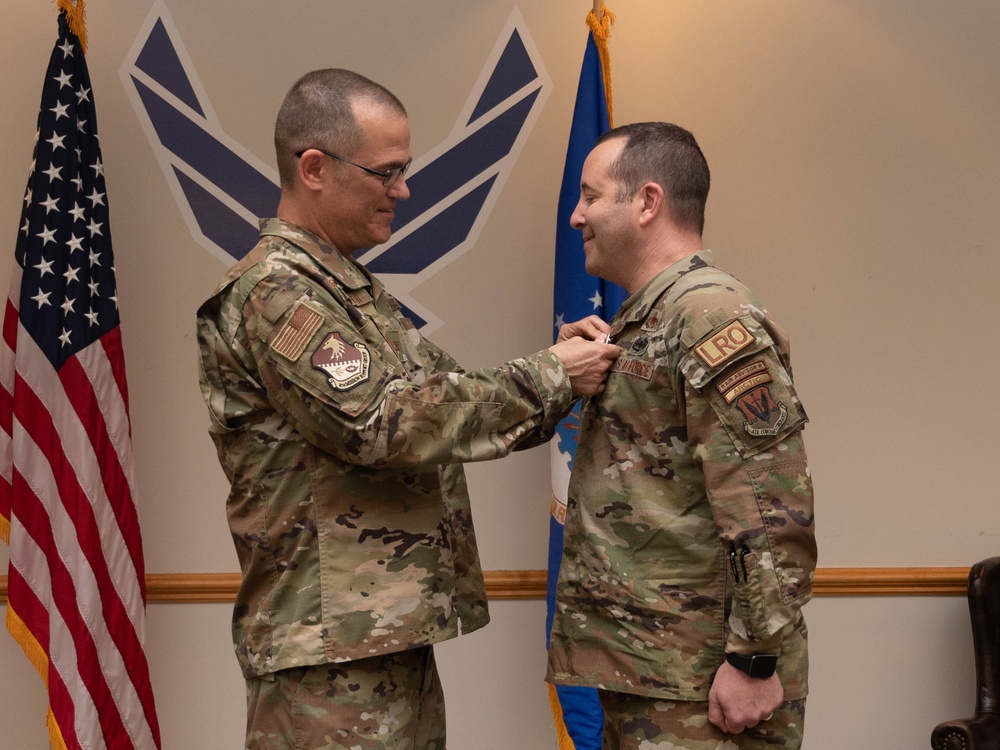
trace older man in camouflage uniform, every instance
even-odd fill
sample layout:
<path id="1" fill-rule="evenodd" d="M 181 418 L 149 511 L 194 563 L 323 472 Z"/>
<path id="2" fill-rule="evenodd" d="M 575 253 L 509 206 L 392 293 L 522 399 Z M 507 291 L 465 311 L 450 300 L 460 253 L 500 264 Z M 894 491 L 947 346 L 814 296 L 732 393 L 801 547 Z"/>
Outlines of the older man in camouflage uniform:
<path id="1" fill-rule="evenodd" d="M 585 161 L 580 200 L 571 221 L 584 235 L 587 271 L 623 285 L 630 295 L 611 324 L 610 338 L 622 348 L 602 395 L 585 401 L 569 490 L 565 540 L 550 649 L 548 680 L 559 684 L 597 686 L 605 712 L 605 748 L 614 750 L 798 748 L 801 742 L 807 686 L 807 631 L 799 608 L 810 599 L 815 560 L 812 486 L 801 433 L 807 417 L 792 386 L 787 337 L 746 287 L 714 265 L 701 240 L 709 181 L 708 165 L 691 133 L 667 123 L 640 123 L 606 133 Z M 560 338 L 584 332 L 578 323 L 563 328 Z"/>
<path id="2" fill-rule="evenodd" d="M 324 70 L 305 75 L 290 90 L 277 117 L 275 140 L 282 190 L 278 218 L 262 221 L 260 243 L 226 275 L 220 288 L 197 313 L 202 387 L 212 420 L 210 430 L 232 489 L 226 507 L 243 575 L 234 613 L 232 636 L 248 688 L 247 748 L 255 750 L 380 749 L 416 750 L 445 748 L 444 702 L 430 644 L 482 627 L 489 619 L 462 462 L 497 458 L 547 439 L 576 396 L 597 393 L 618 347 L 578 338 L 492 369 L 463 373 L 453 359 L 420 335 L 377 279 L 350 257 L 354 251 L 388 241 L 395 203 L 410 196 L 404 176 L 411 158 L 405 109 L 389 91 L 350 71 Z"/>

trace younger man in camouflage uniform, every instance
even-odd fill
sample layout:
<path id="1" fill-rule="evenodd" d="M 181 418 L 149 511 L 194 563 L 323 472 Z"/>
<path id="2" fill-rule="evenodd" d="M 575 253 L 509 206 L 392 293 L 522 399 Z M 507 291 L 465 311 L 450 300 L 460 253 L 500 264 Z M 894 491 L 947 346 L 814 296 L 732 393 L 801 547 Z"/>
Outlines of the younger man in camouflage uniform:
<path id="1" fill-rule="evenodd" d="M 602 394 L 585 401 L 568 495 L 565 541 L 549 655 L 550 682 L 597 687 L 605 713 L 605 750 L 799 748 L 802 736 L 807 682 L 806 628 L 799 608 L 809 600 L 816 557 L 812 489 L 801 433 L 807 418 L 792 385 L 787 338 L 747 288 L 714 265 L 701 240 L 709 181 L 708 165 L 691 133 L 667 123 L 642 123 L 614 129 L 602 138 L 584 163 L 580 200 L 571 221 L 584 235 L 587 271 L 624 286 L 630 295 L 612 322 L 610 338 L 622 348 Z M 578 323 L 563 327 L 560 338 L 584 332 Z"/>
<path id="2" fill-rule="evenodd" d="M 322 70 L 303 76 L 288 93 L 277 118 L 275 140 L 282 190 L 277 219 L 263 220 L 259 244 L 227 274 L 220 288 L 198 311 L 202 387 L 221 464 L 232 486 L 226 509 L 244 577 L 232 619 L 234 642 L 248 688 L 247 748 L 254 750 L 420 750 L 445 748 L 444 702 L 430 644 L 484 626 L 489 616 L 461 461 L 488 460 L 548 439 L 576 396 L 597 393 L 618 347 L 577 338 L 495 368 L 463 373 L 453 359 L 419 334 L 378 280 L 350 257 L 355 251 L 388 241 L 395 203 L 410 196 L 404 175 L 411 159 L 406 111 L 390 91 L 348 70 Z M 592 339 L 599 329 L 584 323 L 582 329 Z"/>

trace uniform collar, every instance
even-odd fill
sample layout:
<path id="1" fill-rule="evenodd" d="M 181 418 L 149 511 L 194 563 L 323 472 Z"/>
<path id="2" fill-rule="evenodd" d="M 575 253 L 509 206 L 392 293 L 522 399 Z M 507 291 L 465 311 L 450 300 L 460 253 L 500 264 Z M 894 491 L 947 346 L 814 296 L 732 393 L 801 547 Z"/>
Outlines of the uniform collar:
<path id="1" fill-rule="evenodd" d="M 377 297 L 383 285 L 359 263 L 352 258 L 346 257 L 331 245 L 311 232 L 291 222 L 276 218 L 260 219 L 260 238 L 271 236 L 278 237 L 295 246 L 307 254 L 338 280 L 341 286 L 348 290 L 371 288 L 373 297 Z"/>
<path id="2" fill-rule="evenodd" d="M 648 316 L 650 311 L 664 293 L 686 274 L 699 269 L 714 266 L 711 251 L 706 249 L 699 251 L 676 262 L 661 271 L 624 301 L 619 311 L 612 320 L 612 337 L 630 323 L 643 320 Z"/>

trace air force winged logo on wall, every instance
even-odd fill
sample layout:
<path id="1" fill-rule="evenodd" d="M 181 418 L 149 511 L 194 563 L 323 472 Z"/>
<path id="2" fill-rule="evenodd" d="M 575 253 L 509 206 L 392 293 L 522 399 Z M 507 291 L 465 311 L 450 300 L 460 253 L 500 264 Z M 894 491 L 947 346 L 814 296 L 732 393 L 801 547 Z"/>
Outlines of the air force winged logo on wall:
<path id="1" fill-rule="evenodd" d="M 552 87 L 519 11 L 515 8 L 451 134 L 431 151 L 416 158 L 407 179 L 413 197 L 397 205 L 391 241 L 358 254 L 358 260 L 378 274 L 412 320 L 426 335 L 442 322 L 411 298 L 412 290 L 467 251 L 476 240 Z M 217 117 L 163 1 L 155 3 L 119 73 L 194 239 L 228 266 L 246 254 L 258 240 L 258 217 L 274 216 L 280 193 L 276 172 L 230 137 Z"/>

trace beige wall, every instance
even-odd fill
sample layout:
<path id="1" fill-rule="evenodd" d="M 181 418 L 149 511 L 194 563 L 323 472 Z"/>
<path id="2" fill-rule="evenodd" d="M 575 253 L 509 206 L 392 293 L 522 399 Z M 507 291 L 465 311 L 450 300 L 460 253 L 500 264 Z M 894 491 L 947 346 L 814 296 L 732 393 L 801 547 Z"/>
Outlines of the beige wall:
<path id="1" fill-rule="evenodd" d="M 758 0 L 754 2 L 617 0 L 612 46 L 616 120 L 669 119 L 694 130 L 715 176 L 705 238 L 720 262 L 760 293 L 792 335 L 797 385 L 813 422 L 806 432 L 817 489 L 821 566 L 964 566 L 1000 551 L 994 447 L 998 436 L 998 319 L 1000 155 L 1000 63 L 995 42 L 1000 6 L 990 0 L 948 4 L 924 0 Z M 152 5 L 148 0 L 90 0 L 91 69 L 106 165 L 130 385 L 147 566 L 150 572 L 230 572 L 237 569 L 221 506 L 226 488 L 209 441 L 195 373 L 193 314 L 225 267 L 191 239 L 118 73 Z M 409 108 L 417 157 L 436 147 L 450 132 L 514 7 L 513 0 L 222 2 L 165 0 L 222 126 L 251 154 L 270 166 L 273 115 L 288 85 L 303 71 L 324 66 L 353 67 L 395 90 Z M 468 366 L 487 365 L 547 345 L 551 331 L 553 216 L 590 2 L 523 2 L 519 8 L 553 87 L 474 248 L 414 291 L 444 322 L 433 337 Z M 936 721 L 970 713 L 973 699 L 970 641 L 964 600 L 957 597 L 819 598 L 807 608 L 813 639 L 813 682 L 807 748 L 921 748 Z M 497 602 L 489 629 L 440 648 L 454 748 L 553 748 L 543 683 L 543 602 Z M 242 686 L 230 648 L 226 605 L 154 604 L 149 609 L 149 654 L 166 747 L 238 747 L 243 717 Z M 1 26 L 0 235 L 13 247 L 45 66 L 56 36 L 54 8 L 41 0 L 4 0 Z M 548 508 L 548 453 L 541 449 L 469 471 L 486 569 L 544 567 Z M 0 705 L 8 706 L 0 750 L 45 748 L 43 688 L 7 636 L 0 638 Z M 0 263 L 0 288 L 5 288 L 10 259 Z"/>

